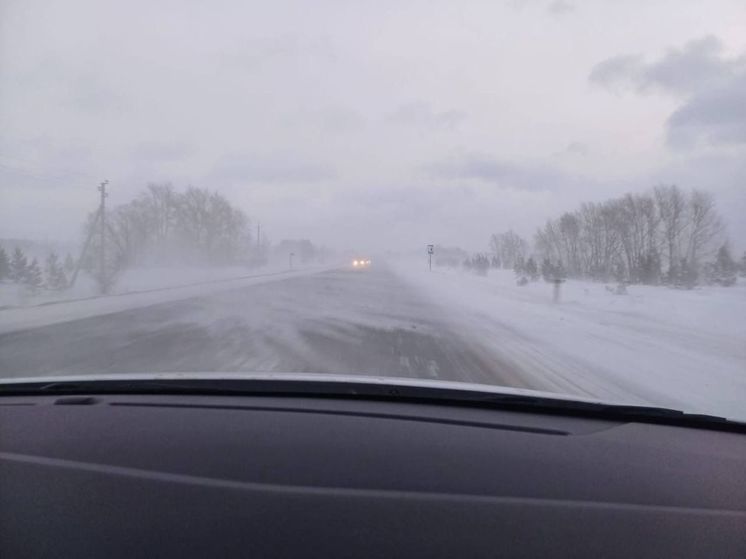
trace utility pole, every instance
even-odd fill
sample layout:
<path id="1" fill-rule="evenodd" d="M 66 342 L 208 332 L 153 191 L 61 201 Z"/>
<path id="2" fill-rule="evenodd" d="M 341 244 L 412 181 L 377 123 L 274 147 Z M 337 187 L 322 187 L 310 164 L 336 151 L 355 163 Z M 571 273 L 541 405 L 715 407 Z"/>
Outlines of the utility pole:
<path id="1" fill-rule="evenodd" d="M 257 222 L 257 242 L 256 240 L 257 245 L 257 249 L 261 248 L 260 247 L 260 238 L 261 233 L 260 226 L 260 222 Z"/>
<path id="2" fill-rule="evenodd" d="M 74 271 L 70 280 L 68 287 L 69 288 L 73 287 L 81 267 L 84 262 L 91 242 L 96 230 L 100 216 L 100 209 L 97 211 L 92 225 L 81 252 L 77 260 Z"/>
<path id="3" fill-rule="evenodd" d="M 108 282 L 106 269 L 105 248 L 105 233 L 106 229 L 105 214 L 105 200 L 108 195 L 106 191 L 106 187 L 109 181 L 105 179 L 98 188 L 100 195 L 100 206 L 99 210 L 100 220 L 100 250 L 99 254 L 100 260 L 99 264 L 100 274 L 100 279 L 101 291 L 105 294 L 108 290 Z"/>

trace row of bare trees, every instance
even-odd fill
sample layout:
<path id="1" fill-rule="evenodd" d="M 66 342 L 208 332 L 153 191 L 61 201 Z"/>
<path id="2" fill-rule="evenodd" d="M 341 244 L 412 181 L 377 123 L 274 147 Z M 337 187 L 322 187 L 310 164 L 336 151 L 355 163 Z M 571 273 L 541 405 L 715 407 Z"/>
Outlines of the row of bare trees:
<path id="1" fill-rule="evenodd" d="M 221 194 L 200 188 L 190 187 L 181 193 L 169 184 L 151 184 L 132 201 L 115 207 L 107 212 L 104 238 L 107 274 L 114 275 L 117 271 L 146 262 L 170 263 L 175 261 L 197 264 L 212 264 L 219 265 L 246 262 L 251 252 L 252 238 L 249 219 L 243 211 L 235 207 Z M 86 226 L 86 237 L 90 236 L 91 244 L 84 266 L 96 274 L 101 248 L 101 237 L 96 233 L 98 225 L 96 214 L 90 214 Z"/>
<path id="2" fill-rule="evenodd" d="M 585 203 L 578 210 L 565 213 L 538 230 L 535 237 L 535 249 L 542 258 L 562 263 L 570 277 L 585 277 L 605 281 L 611 279 L 641 283 L 695 284 L 706 261 L 712 257 L 725 238 L 724 227 L 711 195 L 698 189 L 686 193 L 674 185 L 663 185 L 641 194 L 630 194 L 600 203 Z"/>
<path id="3" fill-rule="evenodd" d="M 499 268 L 513 269 L 516 264 L 524 260 L 528 254 L 529 250 L 529 245 L 527 241 L 511 230 L 505 232 L 491 235 L 489 242 L 489 249 L 492 256 L 491 262 L 491 266 Z"/>

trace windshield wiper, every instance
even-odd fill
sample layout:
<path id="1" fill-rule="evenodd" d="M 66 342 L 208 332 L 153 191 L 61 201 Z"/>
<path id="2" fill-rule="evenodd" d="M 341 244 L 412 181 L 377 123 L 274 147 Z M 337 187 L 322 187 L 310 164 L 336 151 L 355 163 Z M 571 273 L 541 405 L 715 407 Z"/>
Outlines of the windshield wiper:
<path id="1" fill-rule="evenodd" d="M 483 391 L 453 387 L 433 386 L 425 382 L 419 385 L 415 379 L 410 383 L 391 383 L 350 380 L 281 379 L 278 375 L 272 378 L 154 378 L 70 380 L 0 383 L 0 395 L 136 394 L 161 395 L 268 396 L 361 399 L 370 400 L 402 401 L 476 407 L 513 411 L 583 417 L 625 422 L 644 422 L 698 428 L 706 428 L 746 433 L 746 424 L 715 415 L 693 413 L 662 407 L 629 405 L 499 392 L 488 390 Z"/>

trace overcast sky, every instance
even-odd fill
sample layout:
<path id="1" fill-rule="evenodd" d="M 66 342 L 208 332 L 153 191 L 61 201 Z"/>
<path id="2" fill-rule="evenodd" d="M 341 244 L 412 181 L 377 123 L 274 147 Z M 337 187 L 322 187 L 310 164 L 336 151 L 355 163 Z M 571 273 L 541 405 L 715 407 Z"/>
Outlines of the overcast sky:
<path id="1" fill-rule="evenodd" d="M 85 213 L 95 208 L 98 181 L 109 179 L 112 205 L 128 201 L 150 181 L 218 189 L 264 225 L 272 239 L 303 237 L 334 246 L 356 248 L 413 247 L 432 242 L 484 249 L 490 232 L 512 228 L 529 237 L 545 220 L 588 200 L 599 200 L 667 182 L 714 192 L 738 248 L 746 245 L 746 8 L 745 0 L 593 1 L 556 0 L 420 1 L 398 0 L 205 1 L 0 0 L 0 236 L 78 240 Z"/>

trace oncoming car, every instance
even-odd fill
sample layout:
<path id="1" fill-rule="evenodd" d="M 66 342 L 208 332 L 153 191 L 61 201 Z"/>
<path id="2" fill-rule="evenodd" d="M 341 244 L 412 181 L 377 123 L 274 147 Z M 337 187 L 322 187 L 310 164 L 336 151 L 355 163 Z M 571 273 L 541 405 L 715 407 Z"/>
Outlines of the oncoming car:
<path id="1" fill-rule="evenodd" d="M 371 261 L 372 260 L 368 259 L 357 258 L 352 261 L 352 264 L 353 268 L 362 269 L 369 268 L 371 265 Z"/>

